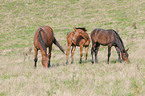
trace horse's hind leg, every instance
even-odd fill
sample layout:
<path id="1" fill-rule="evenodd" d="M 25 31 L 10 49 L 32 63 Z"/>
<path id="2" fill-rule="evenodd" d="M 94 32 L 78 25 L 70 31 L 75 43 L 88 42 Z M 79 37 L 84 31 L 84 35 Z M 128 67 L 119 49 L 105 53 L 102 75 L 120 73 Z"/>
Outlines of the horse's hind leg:
<path id="1" fill-rule="evenodd" d="M 109 64 L 109 59 L 111 55 L 111 46 L 108 45 L 108 59 L 107 63 Z"/>
<path id="2" fill-rule="evenodd" d="M 38 49 L 36 48 L 34 48 L 35 53 L 34 62 L 34 68 L 36 68 L 36 65 L 38 58 L 37 59 Z"/>
<path id="3" fill-rule="evenodd" d="M 92 46 L 91 50 L 92 60 L 91 61 L 93 65 L 94 62 L 94 58 L 93 60 L 94 56 L 95 51 L 94 53 L 96 44 L 92 41 Z"/>
<path id="4" fill-rule="evenodd" d="M 88 52 L 88 48 L 90 47 L 86 47 L 85 50 L 86 50 L 86 54 L 84 55 L 86 55 L 85 60 L 87 60 Z"/>
<path id="5" fill-rule="evenodd" d="M 51 54 L 52 48 L 52 44 L 49 48 L 48 58 L 49 57 L 48 67 L 50 67 Z"/>
<path id="6" fill-rule="evenodd" d="M 119 48 L 117 47 L 115 47 L 118 55 L 118 60 L 121 64 L 120 52 Z"/>
<path id="7" fill-rule="evenodd" d="M 99 63 L 98 62 L 97 56 L 100 45 L 100 44 L 97 43 L 95 47 L 95 63 Z"/>
<path id="8" fill-rule="evenodd" d="M 94 58 L 93 60 L 94 54 L 94 48 L 92 46 L 91 50 L 92 60 L 91 61 L 93 65 L 94 62 Z"/>
<path id="9" fill-rule="evenodd" d="M 71 55 L 71 61 L 72 59 L 71 63 L 72 65 L 74 60 L 73 59 L 74 52 L 76 48 L 76 46 L 72 46 Z"/>

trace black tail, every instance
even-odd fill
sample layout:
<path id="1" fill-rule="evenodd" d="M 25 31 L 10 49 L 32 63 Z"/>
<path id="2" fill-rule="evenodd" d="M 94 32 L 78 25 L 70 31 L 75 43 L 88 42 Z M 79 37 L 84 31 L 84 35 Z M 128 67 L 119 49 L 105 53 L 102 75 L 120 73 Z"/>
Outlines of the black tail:
<path id="1" fill-rule="evenodd" d="M 41 32 L 42 31 L 43 33 L 43 29 L 41 28 L 40 28 L 38 36 L 40 44 L 41 44 L 42 48 L 45 52 L 46 57 L 47 55 L 45 45 L 45 44 L 42 37 Z"/>
<path id="2" fill-rule="evenodd" d="M 54 43 L 57 47 L 58 45 L 58 47 L 65 55 L 64 49 L 63 49 L 55 38 L 54 36 Z"/>

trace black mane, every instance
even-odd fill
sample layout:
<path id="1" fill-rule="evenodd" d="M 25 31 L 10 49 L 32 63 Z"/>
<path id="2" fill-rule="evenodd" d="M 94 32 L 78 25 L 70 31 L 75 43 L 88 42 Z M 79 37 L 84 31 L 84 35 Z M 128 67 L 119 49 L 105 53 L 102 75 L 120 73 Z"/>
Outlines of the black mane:
<path id="1" fill-rule="evenodd" d="M 113 31 L 118 37 L 124 49 L 124 45 L 123 42 L 118 33 L 114 30 L 110 29 L 110 31 Z"/>
<path id="2" fill-rule="evenodd" d="M 87 31 L 85 27 L 78 27 L 75 29 L 80 29 L 84 31 Z"/>

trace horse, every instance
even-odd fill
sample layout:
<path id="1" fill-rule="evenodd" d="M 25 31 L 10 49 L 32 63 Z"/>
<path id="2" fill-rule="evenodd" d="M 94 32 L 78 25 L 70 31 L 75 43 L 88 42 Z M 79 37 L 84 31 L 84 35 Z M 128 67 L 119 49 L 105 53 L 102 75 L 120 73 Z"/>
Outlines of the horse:
<path id="1" fill-rule="evenodd" d="M 68 64 L 68 59 L 69 51 L 72 45 L 71 54 L 71 63 L 72 65 L 74 60 L 73 59 L 74 52 L 76 48 L 76 46 L 79 46 L 80 48 L 80 61 L 79 62 L 81 65 L 82 61 L 82 54 L 83 48 L 84 46 L 86 51 L 85 55 L 86 55 L 85 59 L 87 60 L 88 50 L 90 42 L 90 40 L 89 35 L 85 32 L 87 31 L 86 28 L 77 27 L 79 28 L 74 28 L 74 31 L 69 33 L 67 36 L 67 48 L 68 46 L 67 51 L 67 55 L 66 53 L 67 57 L 66 64 Z"/>
<path id="2" fill-rule="evenodd" d="M 34 62 L 34 68 L 36 68 L 36 64 L 38 59 L 37 57 L 38 51 L 39 50 L 41 51 L 42 59 L 42 65 L 46 68 L 50 67 L 50 61 L 51 57 L 52 45 L 53 43 L 65 54 L 64 50 L 60 45 L 54 36 L 54 34 L 52 28 L 49 26 L 41 26 L 43 27 L 39 27 L 34 36 L 34 49 L 35 53 Z M 49 52 L 47 55 L 47 48 L 49 48 Z"/>
<path id="3" fill-rule="evenodd" d="M 116 31 L 112 29 L 108 29 L 108 30 L 96 28 L 96 29 L 93 30 L 90 35 L 92 42 L 92 47 L 91 49 L 92 61 L 91 61 L 93 65 L 94 61 L 93 59 L 94 55 L 95 52 L 95 63 L 97 63 L 98 62 L 97 57 L 97 55 L 100 45 L 107 46 L 108 46 L 108 58 L 107 62 L 109 65 L 109 60 L 111 53 L 111 47 L 113 46 L 115 47 L 118 54 L 118 58 L 119 62 L 121 62 L 120 53 L 121 51 L 121 55 L 122 59 L 123 60 L 128 63 L 130 62 L 128 56 L 129 56 L 127 52 L 129 49 L 129 47 L 126 51 L 123 43 L 123 42 L 119 35 Z"/>

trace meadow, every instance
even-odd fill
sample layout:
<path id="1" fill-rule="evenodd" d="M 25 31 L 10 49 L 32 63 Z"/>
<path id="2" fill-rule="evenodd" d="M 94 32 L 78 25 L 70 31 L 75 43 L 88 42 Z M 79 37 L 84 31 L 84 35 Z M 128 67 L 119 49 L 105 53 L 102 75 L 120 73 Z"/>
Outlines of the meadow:
<path id="1" fill-rule="evenodd" d="M 144 96 L 145 92 L 145 0 L 1 0 L 0 3 L 0 96 Z M 107 47 L 103 46 L 99 49 L 98 56 L 98 64 L 91 64 L 91 43 L 89 48 L 88 59 L 87 61 L 84 60 L 85 54 L 83 54 L 83 63 L 79 65 L 79 59 L 80 55 L 79 47 L 77 47 L 74 56 L 74 64 L 70 64 L 71 60 L 69 55 L 69 64 L 65 65 L 66 57 L 54 44 L 53 47 L 51 61 L 51 68 L 47 69 L 42 67 L 41 60 L 41 54 L 39 50 L 37 67 L 35 70 L 33 66 L 34 52 L 33 41 L 35 32 L 39 27 L 45 25 L 47 25 L 52 27 L 54 31 L 54 35 L 58 41 L 63 47 L 66 51 L 67 48 L 66 37 L 69 32 L 72 32 L 74 27 L 86 27 L 88 33 L 90 36 L 91 31 L 96 28 L 111 29 L 116 30 L 122 39 L 124 43 L 126 49 L 129 48 L 128 54 L 129 54 L 130 63 L 119 63 L 117 60 L 117 54 L 115 48 L 112 47 L 112 53 L 110 59 L 110 65 L 107 64 Z M 82 51 L 85 52 L 85 49 Z"/>

